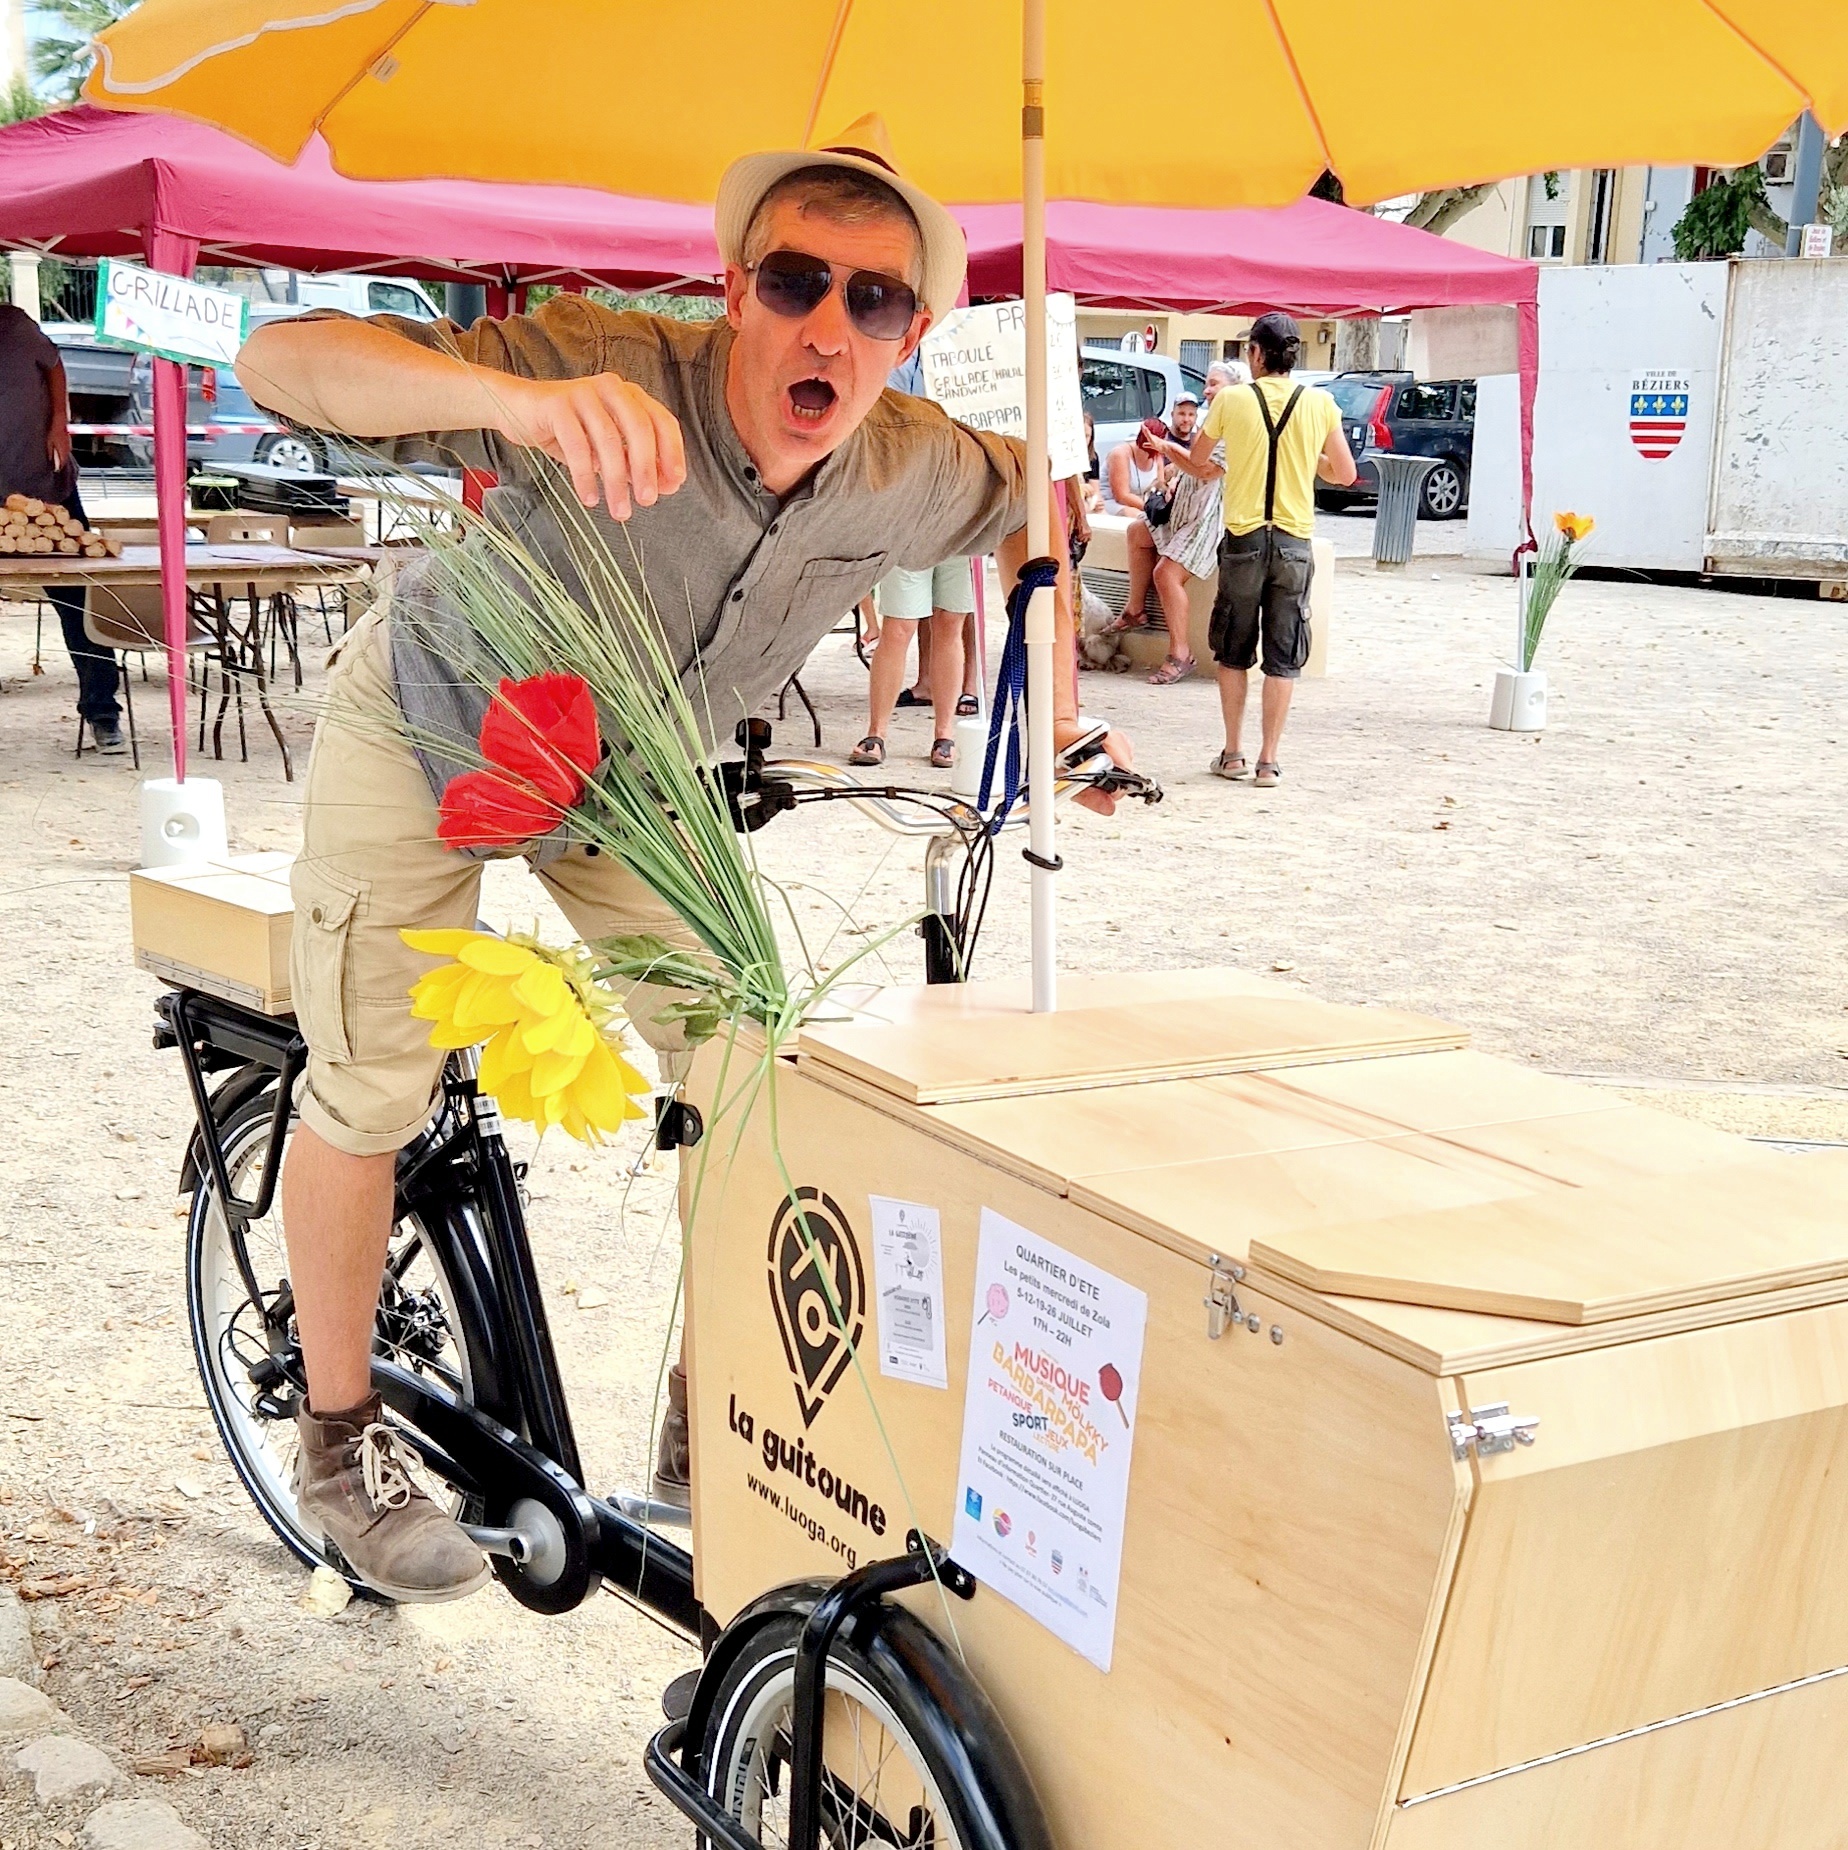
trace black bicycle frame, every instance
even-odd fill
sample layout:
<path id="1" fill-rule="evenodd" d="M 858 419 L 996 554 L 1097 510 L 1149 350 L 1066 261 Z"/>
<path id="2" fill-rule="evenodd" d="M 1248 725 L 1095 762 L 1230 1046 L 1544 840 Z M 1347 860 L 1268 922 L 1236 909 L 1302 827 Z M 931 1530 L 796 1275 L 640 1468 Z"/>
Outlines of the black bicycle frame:
<path id="1" fill-rule="evenodd" d="M 501 1136 L 499 1114 L 457 1062 L 444 1075 L 444 1104 L 432 1126 L 399 1156 L 395 1214 L 415 1216 L 458 1300 L 454 1308 L 476 1370 L 472 1401 L 464 1402 L 428 1378 L 376 1357 L 372 1375 L 382 1398 L 411 1426 L 432 1469 L 484 1503 L 489 1524 L 499 1526 L 523 1500 L 539 1504 L 564 1538 L 564 1565 L 542 1583 L 520 1564 L 497 1556 L 495 1570 L 518 1600 L 541 1612 L 569 1611 L 603 1582 L 698 1639 L 705 1617 L 693 1592 L 692 1557 L 612 1504 L 588 1494 L 525 1224 L 518 1173 Z M 306 1048 L 293 1022 L 260 1014 L 201 992 L 178 989 L 159 998 L 157 1044 L 179 1048 L 199 1121 L 188 1164 L 210 1179 L 227 1216 L 242 1283 L 272 1328 L 286 1325 L 293 1306 L 287 1293 L 266 1295 L 253 1275 L 246 1244 L 247 1226 L 272 1208 L 295 1085 L 306 1063 Z M 232 1187 L 222 1135 L 231 1107 L 274 1088 L 272 1134 L 255 1193 L 246 1201 Z M 209 1074 L 255 1067 L 266 1077 L 254 1087 L 237 1072 L 213 1094 Z"/>

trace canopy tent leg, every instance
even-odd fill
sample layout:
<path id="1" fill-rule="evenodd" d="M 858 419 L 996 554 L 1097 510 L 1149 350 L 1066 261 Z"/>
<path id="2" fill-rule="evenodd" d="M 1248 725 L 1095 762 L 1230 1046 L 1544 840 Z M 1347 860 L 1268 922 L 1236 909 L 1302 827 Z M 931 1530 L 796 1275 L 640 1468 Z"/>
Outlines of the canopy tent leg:
<path id="1" fill-rule="evenodd" d="M 1036 558 L 1052 555 L 1051 498 L 1047 421 L 1047 343 L 1043 83 L 1045 63 L 1045 0 L 1023 0 L 1022 123 L 1023 289 L 1025 304 L 1028 552 Z M 1056 1010 L 1056 838 L 1053 777 L 1055 591 L 1047 586 L 1033 592 L 1026 615 L 1032 1011 Z"/>
<path id="2" fill-rule="evenodd" d="M 166 644 L 175 782 L 184 783 L 186 775 L 187 609 L 186 543 L 187 419 L 187 373 L 183 364 L 158 358 L 153 361 L 155 479 L 163 620 Z M 196 263 L 197 241 L 154 227 L 150 229 L 145 246 L 150 268 L 189 279 Z"/>

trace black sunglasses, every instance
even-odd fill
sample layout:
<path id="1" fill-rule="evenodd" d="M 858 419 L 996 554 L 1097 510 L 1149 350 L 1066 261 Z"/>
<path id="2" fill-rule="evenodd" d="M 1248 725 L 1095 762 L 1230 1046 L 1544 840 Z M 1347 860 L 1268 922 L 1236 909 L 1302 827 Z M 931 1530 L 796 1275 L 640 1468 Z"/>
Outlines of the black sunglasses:
<path id="1" fill-rule="evenodd" d="M 786 318 L 801 318 L 813 312 L 827 297 L 835 284 L 835 272 L 825 260 L 795 251 L 782 250 L 769 253 L 748 268 L 755 276 L 755 297 L 765 307 Z M 842 286 L 846 310 L 854 327 L 868 338 L 887 341 L 903 339 L 918 308 L 916 291 L 896 277 L 862 269 L 846 277 Z"/>

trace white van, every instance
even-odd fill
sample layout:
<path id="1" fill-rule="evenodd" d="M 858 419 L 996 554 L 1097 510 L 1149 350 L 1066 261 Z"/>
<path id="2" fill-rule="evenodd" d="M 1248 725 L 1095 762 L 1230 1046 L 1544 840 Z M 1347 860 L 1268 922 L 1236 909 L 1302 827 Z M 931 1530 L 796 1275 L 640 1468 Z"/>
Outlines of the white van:
<path id="1" fill-rule="evenodd" d="M 444 313 L 423 283 L 408 278 L 359 275 L 295 273 L 286 280 L 287 299 L 253 300 L 250 306 L 251 325 L 289 317 L 314 309 L 333 308 L 359 317 L 387 313 L 421 321 L 438 321 Z"/>
<path id="2" fill-rule="evenodd" d="M 1175 399 L 1183 389 L 1191 390 L 1204 404 L 1204 376 L 1164 355 L 1123 350 L 1112 344 L 1083 345 L 1079 356 L 1083 408 L 1094 418 L 1096 452 L 1101 476 L 1111 449 L 1133 438 L 1146 417 L 1170 419 Z"/>

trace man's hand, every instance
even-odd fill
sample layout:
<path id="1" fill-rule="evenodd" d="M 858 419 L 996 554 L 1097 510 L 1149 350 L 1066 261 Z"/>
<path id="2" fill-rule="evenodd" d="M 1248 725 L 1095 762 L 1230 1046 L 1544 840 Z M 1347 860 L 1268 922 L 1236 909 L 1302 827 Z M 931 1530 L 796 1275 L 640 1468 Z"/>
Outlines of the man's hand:
<path id="1" fill-rule="evenodd" d="M 1077 793 L 1072 799 L 1075 804 L 1105 816 L 1114 815 L 1120 798 L 1111 792 L 1090 788 Z M 1101 748 L 1115 764 L 1124 769 L 1133 769 L 1133 752 L 1129 739 L 1113 727 L 1101 742 Z M 1083 733 L 1086 727 L 1078 721 L 1061 717 L 1054 720 L 1054 753 L 1062 751 Z"/>
<path id="2" fill-rule="evenodd" d="M 588 508 L 606 500 L 612 519 L 627 521 L 635 505 L 646 507 L 683 486 L 686 470 L 681 429 L 670 412 L 638 387 L 611 373 L 560 381 L 539 381 L 494 374 L 488 389 L 500 412 L 492 425 L 511 441 L 541 451 L 568 470 L 577 498 Z"/>

